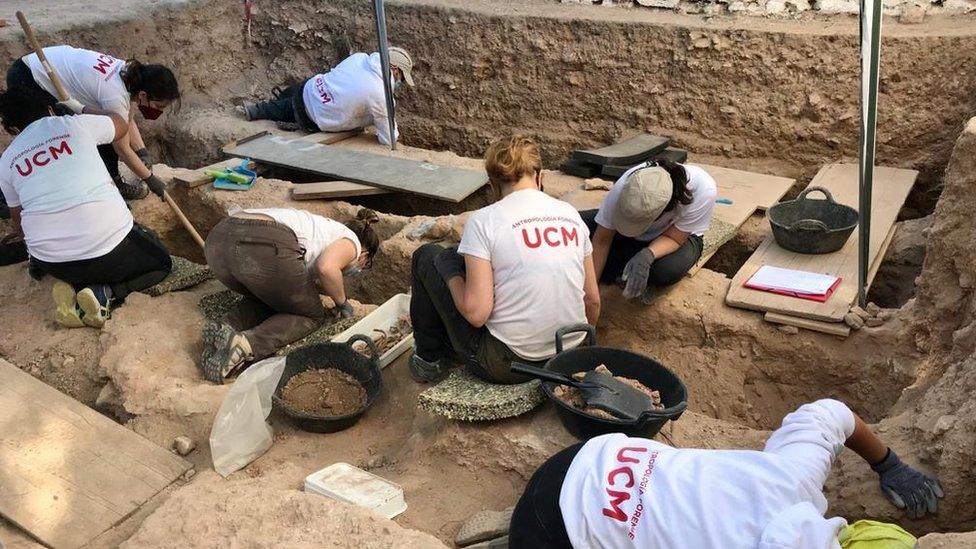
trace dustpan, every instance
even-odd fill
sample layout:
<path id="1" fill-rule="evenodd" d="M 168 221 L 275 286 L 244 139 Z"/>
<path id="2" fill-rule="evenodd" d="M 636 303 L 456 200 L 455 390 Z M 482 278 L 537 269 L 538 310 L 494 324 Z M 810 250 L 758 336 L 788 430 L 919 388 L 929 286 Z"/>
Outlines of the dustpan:
<path id="1" fill-rule="evenodd" d="M 239 166 L 225 169 L 223 171 L 211 170 L 205 171 L 206 175 L 214 177 L 213 187 L 217 189 L 237 191 L 244 191 L 249 190 L 253 186 L 257 176 L 256 172 L 247 168 L 251 161 L 250 159 L 244 158 Z"/>

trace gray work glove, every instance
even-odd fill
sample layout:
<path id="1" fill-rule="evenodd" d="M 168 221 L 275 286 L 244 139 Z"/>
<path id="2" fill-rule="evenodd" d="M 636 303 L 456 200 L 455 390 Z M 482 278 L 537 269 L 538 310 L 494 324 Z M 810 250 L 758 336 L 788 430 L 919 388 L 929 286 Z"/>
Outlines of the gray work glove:
<path id="1" fill-rule="evenodd" d="M 458 253 L 458 247 L 454 246 L 445 249 L 440 252 L 435 259 L 435 267 L 445 282 L 457 276 L 465 277 L 465 264 L 464 257 Z"/>
<path id="2" fill-rule="evenodd" d="M 872 469 L 879 475 L 881 489 L 888 500 L 898 508 L 906 510 L 910 518 L 915 519 L 921 518 L 927 513 L 936 513 L 938 504 L 938 500 L 944 496 L 943 490 L 938 480 L 928 476 L 912 468 L 901 461 L 893 450 L 889 448 L 887 457 L 879 463 L 872 465 Z"/>
<path id="3" fill-rule="evenodd" d="M 140 159 L 146 167 L 146 168 L 151 170 L 153 165 L 153 159 L 150 151 L 144 147 L 134 152 Z"/>
<path id="4" fill-rule="evenodd" d="M 164 193 L 166 190 L 166 186 L 164 182 L 159 178 L 152 173 L 149 177 L 144 180 L 148 187 L 151 192 L 152 192 L 162 199 L 164 198 Z"/>
<path id="5" fill-rule="evenodd" d="M 626 283 L 623 292 L 623 296 L 627 299 L 633 299 L 643 294 L 647 287 L 649 273 L 651 266 L 655 261 L 655 257 L 649 248 L 644 248 L 628 261 L 624 268 L 621 279 Z"/>
<path id="6" fill-rule="evenodd" d="M 57 102 L 54 110 L 58 115 L 83 114 L 84 107 L 78 100 L 71 98 L 66 100 Z"/>
<path id="7" fill-rule="evenodd" d="M 335 318 L 344 319 L 352 318 L 354 316 L 354 312 L 353 308 L 347 299 L 345 302 L 336 305 L 331 311 L 332 314 Z"/>

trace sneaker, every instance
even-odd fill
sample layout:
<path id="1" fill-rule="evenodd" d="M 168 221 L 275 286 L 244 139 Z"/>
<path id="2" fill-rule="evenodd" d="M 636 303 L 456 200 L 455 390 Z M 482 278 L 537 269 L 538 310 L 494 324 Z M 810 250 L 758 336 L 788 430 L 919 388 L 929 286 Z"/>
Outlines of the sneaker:
<path id="1" fill-rule="evenodd" d="M 297 132 L 302 130 L 302 126 L 296 122 L 286 122 L 280 121 L 276 123 L 277 128 L 283 131 Z"/>
<path id="2" fill-rule="evenodd" d="M 256 103 L 246 101 L 241 104 L 235 107 L 235 112 L 246 120 L 249 121 L 257 120 Z"/>
<path id="3" fill-rule="evenodd" d="M 98 328 L 102 328 L 110 315 L 111 289 L 106 285 L 93 285 L 85 288 L 78 292 L 76 299 L 83 313 L 82 320 L 86 326 Z"/>
<path id="4" fill-rule="evenodd" d="M 71 328 L 76 328 L 86 326 L 81 317 L 81 312 L 78 307 L 75 290 L 71 285 L 61 281 L 56 281 L 52 289 L 52 293 L 55 305 L 55 319 L 58 324 L 64 327 Z"/>
<path id="5" fill-rule="evenodd" d="M 138 181 L 135 183 L 130 182 L 121 176 L 116 176 L 113 180 L 123 199 L 127 201 L 132 200 L 139 200 L 146 197 L 149 191 L 148 186 L 142 181 Z"/>
<path id="6" fill-rule="evenodd" d="M 251 346 L 244 335 L 237 332 L 230 326 L 224 323 L 208 322 L 205 326 L 203 332 L 204 349 L 201 364 L 201 368 L 205 379 L 214 383 L 222 383 L 243 366 L 247 362 L 253 359 Z"/>
<path id="7" fill-rule="evenodd" d="M 436 383 L 446 378 L 450 371 L 450 366 L 448 360 L 442 359 L 431 362 L 425 360 L 415 353 L 413 353 L 410 358 L 408 364 L 410 375 L 417 383 Z"/>

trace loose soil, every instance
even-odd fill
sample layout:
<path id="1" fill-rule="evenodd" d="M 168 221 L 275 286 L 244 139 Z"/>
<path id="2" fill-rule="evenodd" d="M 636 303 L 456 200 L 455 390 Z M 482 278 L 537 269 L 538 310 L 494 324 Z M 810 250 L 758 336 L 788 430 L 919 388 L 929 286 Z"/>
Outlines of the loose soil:
<path id="1" fill-rule="evenodd" d="M 367 394 L 364 388 L 353 376 L 334 368 L 307 370 L 289 379 L 282 392 L 282 399 L 294 409 L 313 416 L 324 417 L 333 417 L 344 416 L 360 410 L 366 405 Z"/>
<path id="2" fill-rule="evenodd" d="M 616 419 L 612 414 L 600 409 L 588 406 L 580 390 L 574 387 L 561 385 L 557 385 L 553 392 L 558 399 L 590 415 L 605 419 Z M 653 409 L 659 410 L 665 408 L 661 401 L 660 393 L 646 386 L 638 380 L 621 376 L 614 376 L 605 365 L 601 364 L 594 371 L 610 376 L 634 388 L 650 397 L 652 401 Z M 585 378 L 586 372 L 579 372 L 572 375 L 574 379 L 581 381 Z"/>

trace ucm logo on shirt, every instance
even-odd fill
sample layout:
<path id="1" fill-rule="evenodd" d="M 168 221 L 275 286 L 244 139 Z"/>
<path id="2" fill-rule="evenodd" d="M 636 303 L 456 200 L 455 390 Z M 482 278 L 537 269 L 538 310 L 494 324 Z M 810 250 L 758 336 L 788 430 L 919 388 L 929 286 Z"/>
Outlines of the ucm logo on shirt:
<path id="1" fill-rule="evenodd" d="M 24 158 L 22 168 L 20 160 L 15 161 L 15 166 L 18 173 L 23 177 L 29 176 L 34 171 L 35 166 L 39 168 L 59 159 L 59 154 L 64 155 L 71 155 L 73 154 L 66 140 L 62 140 L 59 146 L 50 146 Z"/>
<path id="2" fill-rule="evenodd" d="M 634 471 L 630 465 L 623 465 L 608 472 L 606 479 L 607 485 L 605 489 L 609 499 L 608 503 L 609 507 L 602 509 L 603 515 L 621 522 L 627 522 L 628 516 L 619 506 L 629 500 L 631 496 L 629 491 L 610 489 L 617 486 L 618 482 L 622 482 L 621 487 L 629 489 L 633 488 L 636 482 Z M 619 450 L 616 457 L 618 463 L 625 464 L 635 464 L 640 462 L 639 458 L 626 456 L 626 452 L 639 453 L 647 452 L 649 448 L 641 447 L 624 447 Z"/>
<path id="3" fill-rule="evenodd" d="M 542 229 L 536 227 L 532 229 L 534 234 L 530 235 L 529 231 L 523 228 L 521 232 L 525 245 L 531 249 L 538 248 L 544 243 L 551 247 L 568 246 L 572 243 L 579 247 L 579 237 L 577 228 L 568 229 L 564 227 L 556 227 L 550 226 Z"/>
<path id="4" fill-rule="evenodd" d="M 95 65 L 94 64 L 93 69 L 102 74 L 107 75 L 108 69 L 117 61 L 110 56 L 104 54 L 100 54 Z"/>

